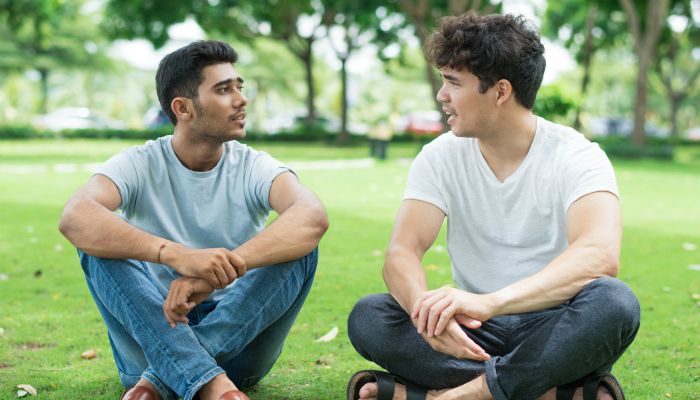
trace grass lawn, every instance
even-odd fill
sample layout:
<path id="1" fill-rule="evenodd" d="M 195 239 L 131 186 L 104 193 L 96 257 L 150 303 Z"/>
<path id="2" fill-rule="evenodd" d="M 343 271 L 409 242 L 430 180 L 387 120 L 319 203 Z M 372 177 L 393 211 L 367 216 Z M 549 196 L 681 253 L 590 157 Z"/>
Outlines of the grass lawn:
<path id="1" fill-rule="evenodd" d="M 0 364 L 0 399 L 15 398 L 16 384 L 27 383 L 37 388 L 41 399 L 116 399 L 121 391 L 104 326 L 86 286 L 74 249 L 56 230 L 62 206 L 73 191 L 88 179 L 90 173 L 81 169 L 54 169 L 55 164 L 100 162 L 131 143 L 122 141 L 0 141 Z M 622 194 L 624 229 L 621 277 L 636 291 L 642 305 L 642 327 L 636 340 L 613 370 L 624 386 L 629 399 L 700 399 L 700 271 L 689 266 L 700 265 L 700 158 L 697 151 L 684 150 L 676 163 L 652 161 L 614 161 Z M 409 144 L 390 147 L 390 160 L 368 168 L 341 170 L 304 170 L 299 173 L 304 183 L 318 193 L 328 210 L 332 226 L 320 245 L 319 266 L 314 287 L 287 341 L 284 352 L 270 374 L 248 395 L 253 399 L 342 399 L 350 373 L 373 366 L 355 353 L 346 336 L 346 318 L 355 301 L 366 294 L 386 291 L 380 274 L 383 254 L 404 186 L 408 164 L 395 158 L 414 155 L 417 146 Z M 258 145 L 284 161 L 366 157 L 366 147 L 340 149 L 311 144 L 295 145 L 264 144 Z M 432 288 L 451 282 L 443 232 L 424 261 Z M 340 331 L 336 339 L 323 343 L 315 341 L 336 326 Z M 23 166 L 50 166 L 39 173 L 20 173 Z M 96 359 L 81 359 L 80 353 L 95 348 Z"/>

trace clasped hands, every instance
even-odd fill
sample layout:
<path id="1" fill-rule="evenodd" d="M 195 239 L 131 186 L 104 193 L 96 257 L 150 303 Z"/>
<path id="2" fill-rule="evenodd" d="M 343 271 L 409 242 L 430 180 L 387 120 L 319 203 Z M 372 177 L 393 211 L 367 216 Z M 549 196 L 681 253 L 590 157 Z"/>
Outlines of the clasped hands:
<path id="1" fill-rule="evenodd" d="M 491 357 L 461 329 L 460 324 L 472 330 L 480 328 L 483 322 L 495 315 L 495 304 L 489 295 L 476 294 L 453 288 L 444 287 L 439 289 L 425 292 L 416 299 L 413 305 L 411 316 L 413 323 L 417 330 L 433 349 L 460 359 L 470 359 L 480 361 L 487 361 Z"/>
<path id="2" fill-rule="evenodd" d="M 183 276 L 172 282 L 167 297 L 164 302 L 163 309 L 167 322 L 174 328 L 178 322 L 189 323 L 187 316 L 193 308 L 207 298 L 216 289 L 222 289 L 246 273 L 247 267 L 244 259 L 232 251 L 222 248 L 200 249 L 190 249 L 183 246 L 174 247 L 163 261 Z"/>

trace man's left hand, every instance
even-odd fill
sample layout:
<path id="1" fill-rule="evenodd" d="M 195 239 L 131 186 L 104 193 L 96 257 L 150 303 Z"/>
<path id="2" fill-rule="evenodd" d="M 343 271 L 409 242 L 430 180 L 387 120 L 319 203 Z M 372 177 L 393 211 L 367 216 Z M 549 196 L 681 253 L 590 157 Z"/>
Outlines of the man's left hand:
<path id="1" fill-rule="evenodd" d="M 193 308 L 204 300 L 213 292 L 214 288 L 206 280 L 195 278 L 183 277 L 173 281 L 170 288 L 168 295 L 163 305 L 163 309 L 167 322 L 174 328 L 178 322 L 185 323 L 189 322 L 187 316 Z"/>

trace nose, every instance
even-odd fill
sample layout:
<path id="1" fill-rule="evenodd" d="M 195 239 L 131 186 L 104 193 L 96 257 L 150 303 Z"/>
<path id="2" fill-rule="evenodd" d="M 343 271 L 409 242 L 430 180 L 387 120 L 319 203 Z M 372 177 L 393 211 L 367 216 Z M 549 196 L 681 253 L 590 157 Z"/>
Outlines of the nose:
<path id="1" fill-rule="evenodd" d="M 236 95 L 233 98 L 233 106 L 236 108 L 244 107 L 248 104 L 248 100 L 246 96 L 241 92 L 237 91 Z"/>
<path id="2" fill-rule="evenodd" d="M 449 97 L 446 92 L 445 85 L 443 84 L 438 92 L 436 96 L 437 101 L 440 102 L 444 103 L 449 102 Z"/>

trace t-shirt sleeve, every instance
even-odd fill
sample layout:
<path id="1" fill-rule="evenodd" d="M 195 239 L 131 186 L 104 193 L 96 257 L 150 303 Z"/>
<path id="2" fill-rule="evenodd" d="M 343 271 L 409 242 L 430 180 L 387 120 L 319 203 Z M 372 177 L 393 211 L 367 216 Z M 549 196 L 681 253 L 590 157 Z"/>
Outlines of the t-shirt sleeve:
<path id="1" fill-rule="evenodd" d="M 127 150 L 115 155 L 101 165 L 95 170 L 94 175 L 102 175 L 108 178 L 116 185 L 121 197 L 121 203 L 119 208 L 123 210 L 131 204 L 138 194 L 138 180 L 137 169 L 134 163 L 134 160 Z"/>
<path id="2" fill-rule="evenodd" d="M 564 158 L 565 162 L 564 173 L 562 176 L 563 198 L 566 211 L 577 200 L 583 196 L 594 192 L 603 191 L 610 192 L 619 198 L 619 194 L 614 171 L 611 163 L 604 152 L 597 144 L 591 143 Z"/>
<path id="3" fill-rule="evenodd" d="M 250 179 L 248 187 L 248 200 L 255 208 L 263 210 L 267 212 L 271 211 L 271 207 L 269 201 L 269 196 L 271 187 L 274 180 L 278 175 L 284 172 L 294 172 L 287 166 L 266 153 L 261 151 L 253 151 L 253 160 L 250 171 Z"/>
<path id="4" fill-rule="evenodd" d="M 436 169 L 439 165 L 431 156 L 425 147 L 418 155 L 413 162 L 409 170 L 406 188 L 403 195 L 404 200 L 419 200 L 427 202 L 437 207 L 446 215 L 448 214 L 447 205 L 443 195 L 442 180 L 440 174 L 437 173 Z"/>

